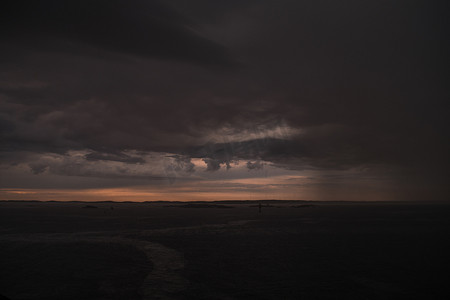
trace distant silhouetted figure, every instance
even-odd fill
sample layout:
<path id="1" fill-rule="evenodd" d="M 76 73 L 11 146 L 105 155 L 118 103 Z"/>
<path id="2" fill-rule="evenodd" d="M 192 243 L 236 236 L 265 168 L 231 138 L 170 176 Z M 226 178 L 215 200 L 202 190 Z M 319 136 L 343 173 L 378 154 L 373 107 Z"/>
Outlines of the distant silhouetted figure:
<path id="1" fill-rule="evenodd" d="M 96 209 L 99 207 L 91 205 L 87 205 L 82 208 L 92 209 Z"/>
<path id="2" fill-rule="evenodd" d="M 259 213 L 261 213 L 262 206 L 260 202 L 258 206 L 259 208 Z"/>

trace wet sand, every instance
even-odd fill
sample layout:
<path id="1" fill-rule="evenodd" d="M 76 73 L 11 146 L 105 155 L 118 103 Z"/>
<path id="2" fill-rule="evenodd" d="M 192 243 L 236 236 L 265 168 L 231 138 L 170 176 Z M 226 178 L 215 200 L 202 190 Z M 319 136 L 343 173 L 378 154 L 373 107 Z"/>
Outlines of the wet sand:
<path id="1" fill-rule="evenodd" d="M 0 202 L 0 294 L 10 299 L 423 299 L 443 299 L 450 296 L 450 291 L 447 285 L 450 247 L 450 205 L 433 203 L 339 203 L 279 202 L 262 202 L 261 214 L 257 202 L 230 202 L 190 204 L 176 203 L 120 203 Z"/>

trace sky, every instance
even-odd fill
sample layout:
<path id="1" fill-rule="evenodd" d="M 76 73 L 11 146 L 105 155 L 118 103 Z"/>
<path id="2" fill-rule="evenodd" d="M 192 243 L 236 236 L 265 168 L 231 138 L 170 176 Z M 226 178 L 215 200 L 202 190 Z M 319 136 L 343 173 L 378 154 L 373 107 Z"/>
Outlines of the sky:
<path id="1" fill-rule="evenodd" d="M 450 4 L 443 0 L 317 0 L 313 1 L 263 0 L 193 1 L 111 0 L 4 0 L 0 17 L 0 200 L 170 201 L 290 199 L 306 200 L 397 201 L 449 201 L 449 70 L 450 36 L 447 13 Z"/>

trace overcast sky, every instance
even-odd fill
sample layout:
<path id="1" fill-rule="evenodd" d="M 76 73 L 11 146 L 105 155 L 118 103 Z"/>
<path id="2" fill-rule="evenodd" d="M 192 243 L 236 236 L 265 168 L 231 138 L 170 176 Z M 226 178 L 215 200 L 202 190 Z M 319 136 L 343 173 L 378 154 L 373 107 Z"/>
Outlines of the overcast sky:
<path id="1" fill-rule="evenodd" d="M 388 0 L 242 1 L 173 0 L 163 1 L 139 0 L 5 0 L 0 13 L 0 199 L 79 200 L 202 200 L 248 199 L 359 200 L 449 200 L 449 194 L 449 58 L 448 1 Z"/>

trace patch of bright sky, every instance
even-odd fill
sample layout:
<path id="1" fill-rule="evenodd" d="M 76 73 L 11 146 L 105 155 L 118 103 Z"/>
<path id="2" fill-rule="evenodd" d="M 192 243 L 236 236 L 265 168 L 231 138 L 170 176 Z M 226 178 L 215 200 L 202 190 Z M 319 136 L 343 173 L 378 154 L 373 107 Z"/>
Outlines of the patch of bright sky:
<path id="1" fill-rule="evenodd" d="M 303 133 L 303 130 L 298 128 L 293 128 L 283 123 L 280 123 L 273 126 L 262 125 L 258 126 L 253 126 L 249 128 L 243 129 L 237 129 L 231 126 L 223 127 L 220 129 L 205 135 L 205 141 L 216 143 L 221 143 L 240 142 L 253 140 L 258 139 L 266 139 L 270 138 L 277 139 L 288 139 L 299 134 Z"/>

